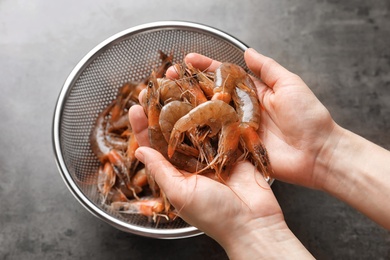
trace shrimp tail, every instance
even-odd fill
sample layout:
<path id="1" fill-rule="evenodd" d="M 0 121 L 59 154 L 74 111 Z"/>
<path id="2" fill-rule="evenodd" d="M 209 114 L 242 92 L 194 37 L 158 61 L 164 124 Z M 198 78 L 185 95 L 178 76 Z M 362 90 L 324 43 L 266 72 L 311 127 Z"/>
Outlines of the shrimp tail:
<path id="1" fill-rule="evenodd" d="M 268 182 L 273 174 L 273 172 L 267 150 L 261 140 L 257 132 L 251 127 L 247 125 L 241 125 L 241 136 L 244 143 L 250 154 L 251 159 L 253 160 L 257 168 Z"/>

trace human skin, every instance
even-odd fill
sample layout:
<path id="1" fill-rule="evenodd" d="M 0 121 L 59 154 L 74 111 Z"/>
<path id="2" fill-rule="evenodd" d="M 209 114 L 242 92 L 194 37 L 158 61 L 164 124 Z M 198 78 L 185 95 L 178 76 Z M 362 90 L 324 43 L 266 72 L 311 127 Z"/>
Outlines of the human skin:
<path id="1" fill-rule="evenodd" d="M 299 76 L 290 72 L 272 59 L 258 53 L 252 49 L 248 49 L 245 53 L 245 60 L 248 66 L 261 80 L 255 80 L 260 101 L 264 109 L 262 116 L 262 128 L 259 133 L 267 148 L 274 171 L 273 177 L 282 181 L 324 191 L 336 197 L 352 206 L 385 228 L 390 229 L 390 203 L 386 203 L 390 195 L 390 152 L 342 127 L 335 122 L 328 111 L 315 96 Z M 196 54 L 192 54 L 186 57 L 186 62 L 199 68 L 213 70 L 219 66 L 219 62 L 210 59 Z"/>
<path id="2" fill-rule="evenodd" d="M 290 72 L 273 60 L 258 53 L 252 49 L 245 51 L 245 60 L 249 69 L 262 80 L 254 79 L 258 92 L 259 99 L 264 109 L 262 113 L 262 123 L 259 134 L 267 149 L 274 171 L 273 178 L 283 181 L 325 191 L 351 205 L 390 230 L 390 204 L 386 202 L 390 189 L 390 167 L 386 163 L 390 158 L 390 152 L 341 127 L 333 120 L 330 114 L 300 77 Z M 244 259 L 281 257 L 298 258 L 311 258 L 311 256 L 289 229 L 284 220 L 282 212 L 270 188 L 250 162 L 239 162 L 232 169 L 231 176 L 224 185 L 205 176 L 188 174 L 175 168 L 156 151 L 148 147 L 147 126 L 146 116 L 140 106 L 133 106 L 130 111 L 130 120 L 140 146 L 135 155 L 148 166 L 152 175 L 184 220 L 200 229 L 213 238 L 223 246 L 230 258 Z M 188 54 L 184 61 L 202 70 L 214 71 L 220 63 L 198 54 Z M 168 70 L 167 77 L 175 78 L 175 70 Z"/>

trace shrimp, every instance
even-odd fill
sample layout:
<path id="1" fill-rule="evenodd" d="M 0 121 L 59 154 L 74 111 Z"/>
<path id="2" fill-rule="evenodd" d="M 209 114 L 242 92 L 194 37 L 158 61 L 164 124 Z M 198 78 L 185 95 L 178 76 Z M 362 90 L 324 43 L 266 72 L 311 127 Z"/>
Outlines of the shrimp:
<path id="1" fill-rule="evenodd" d="M 174 216 L 173 212 L 165 212 L 164 201 L 162 197 L 154 198 L 156 197 L 145 197 L 139 200 L 133 200 L 126 202 L 119 202 L 121 201 L 111 203 L 110 208 L 115 211 L 126 214 L 140 214 L 153 219 L 154 222 L 156 222 L 158 217 L 163 217 L 169 220 Z"/>
<path id="2" fill-rule="evenodd" d="M 163 78 L 168 67 L 172 65 L 173 56 L 160 52 L 161 64 L 146 78 L 138 83 L 128 82 L 121 86 L 115 100 L 111 103 L 99 114 L 90 136 L 91 148 L 101 163 L 97 176 L 97 188 L 102 197 L 102 202 L 113 210 L 126 214 L 142 214 L 155 221 L 170 221 L 176 217 L 177 213 L 151 175 L 147 167 L 137 160 L 134 153 L 138 145 L 128 120 L 128 109 L 135 104 L 141 104 L 148 119 L 148 133 L 151 147 L 157 150 L 178 169 L 194 173 L 214 172 L 216 179 L 225 184 L 222 174 L 239 159 L 248 158 L 267 179 L 273 174 L 267 151 L 258 134 L 261 123 L 261 107 L 257 97 L 256 89 L 250 76 L 239 66 L 229 63 L 222 63 L 214 73 L 201 71 L 190 64 L 174 64 L 179 78 L 173 80 Z M 138 95 L 143 88 L 147 88 L 142 103 L 138 99 Z"/>
<path id="3" fill-rule="evenodd" d="M 127 113 L 126 108 L 128 108 L 128 104 L 133 104 L 129 101 L 131 100 L 133 102 L 138 100 L 138 96 L 141 90 L 142 90 L 142 86 L 140 84 L 133 82 L 127 82 L 120 87 L 116 98 L 114 107 L 112 108 L 110 122 L 112 124 L 118 121 L 120 117 Z"/>
<path id="4" fill-rule="evenodd" d="M 131 127 L 130 126 L 127 115 L 123 115 L 119 116 L 117 121 L 111 122 L 113 116 L 113 112 L 118 106 L 117 102 L 114 100 L 99 114 L 96 120 L 95 125 L 90 135 L 90 140 L 91 148 L 94 154 L 98 157 L 99 161 L 103 164 L 108 160 L 108 156 L 112 150 L 116 150 L 123 151 L 127 148 L 126 140 L 120 137 L 117 133 L 120 133 Z"/>
<path id="5" fill-rule="evenodd" d="M 110 180 L 113 180 L 111 173 L 111 169 L 116 176 L 115 181 L 115 186 L 118 186 L 121 191 L 127 196 L 132 197 L 136 197 L 136 193 L 140 190 L 131 183 L 131 176 L 134 173 L 130 171 L 130 163 L 118 148 L 125 148 L 122 142 L 120 142 L 118 138 L 114 138 L 107 132 L 107 128 L 109 125 L 109 115 L 116 103 L 112 102 L 99 114 L 94 127 L 91 133 L 90 138 L 91 149 L 103 165 L 103 169 L 99 169 L 98 174 L 98 190 L 103 192 L 103 201 L 106 200 L 110 190 L 109 185 L 111 186 Z"/>
<path id="6" fill-rule="evenodd" d="M 205 167 L 194 157 L 190 156 L 180 153 L 176 153 L 175 156 L 168 156 L 167 146 L 167 142 L 163 136 L 159 122 L 159 119 L 161 111 L 161 105 L 159 101 L 159 86 L 156 77 L 156 75 L 153 71 L 148 84 L 147 94 L 146 92 L 147 99 L 146 106 L 147 104 L 148 120 L 148 130 L 149 138 L 152 148 L 157 150 L 174 165 L 181 169 L 185 169 L 190 172 L 195 172 L 199 169 Z"/>
<path id="7" fill-rule="evenodd" d="M 212 147 L 210 138 L 207 137 L 208 132 L 200 129 L 190 129 L 187 133 L 189 140 L 193 146 L 191 146 L 183 142 L 178 144 L 176 148 L 181 153 L 199 158 L 200 161 L 211 161 L 214 159 L 215 151 Z M 161 130 L 164 136 L 166 141 L 169 142 L 171 134 L 173 128 L 175 123 L 182 117 L 188 113 L 193 109 L 192 105 L 186 102 L 182 101 L 173 101 L 162 108 L 161 113 L 159 119 Z"/>
<path id="8" fill-rule="evenodd" d="M 162 62 L 162 63 L 157 69 L 155 73 L 156 78 L 162 78 L 165 74 L 167 70 L 172 64 L 173 57 L 173 53 L 172 52 L 169 56 L 160 50 L 159 52 L 160 58 Z"/>
<path id="9" fill-rule="evenodd" d="M 144 171 L 146 176 L 148 185 L 152 193 L 152 196 L 155 198 L 159 198 L 161 201 L 164 208 L 164 212 L 168 213 L 169 212 L 170 212 L 171 205 L 166 196 L 163 190 L 160 189 L 160 188 L 155 181 L 148 168 L 146 166 Z"/>
<path id="10" fill-rule="evenodd" d="M 231 63 L 223 63 L 215 70 L 213 95 L 212 100 L 219 99 L 217 100 L 222 100 L 227 103 L 230 103 L 233 93 L 238 82 L 242 80 L 243 73 L 247 74 L 241 67 Z"/>
<path id="11" fill-rule="evenodd" d="M 124 112 L 121 116 L 120 115 L 116 121 L 111 121 L 113 117 L 112 118 L 113 114 L 112 112 L 111 114 L 110 122 L 107 127 L 107 132 L 110 133 L 120 133 L 124 131 L 125 129 L 130 128 L 130 124 L 128 118 L 127 111 L 125 114 Z M 115 105 L 114 108 L 116 107 Z"/>
<path id="12" fill-rule="evenodd" d="M 128 135 L 127 146 L 126 152 L 125 154 L 127 162 L 128 160 L 130 172 L 135 172 L 138 166 L 139 162 L 137 158 L 135 156 L 135 152 L 139 145 L 135 137 L 134 133 L 130 131 Z"/>
<path id="13" fill-rule="evenodd" d="M 127 146 L 128 146 L 127 141 L 127 140 L 115 134 L 107 133 L 105 137 L 106 139 L 107 144 L 112 148 L 115 149 L 122 151 L 126 150 Z"/>
<path id="14" fill-rule="evenodd" d="M 142 187 L 146 186 L 148 183 L 147 176 L 146 172 L 145 167 L 143 167 L 134 174 L 131 181 L 134 187 L 139 190 L 142 191 L 143 188 Z"/>
<path id="15" fill-rule="evenodd" d="M 114 186 L 107 195 L 106 198 L 105 202 L 107 203 L 118 202 L 127 202 L 128 200 L 126 196 L 120 189 L 115 186 Z M 104 201 L 103 202 L 104 204 Z"/>
<path id="16" fill-rule="evenodd" d="M 147 168 L 143 168 L 137 172 L 133 178 L 132 182 L 136 186 L 142 187 L 148 185 L 152 193 L 152 196 L 145 196 L 141 198 L 136 197 L 136 200 L 125 201 L 121 200 L 115 201 L 111 204 L 111 208 L 122 213 L 131 214 L 140 214 L 152 218 L 155 223 L 158 216 L 163 216 L 168 221 L 172 219 L 174 215 L 171 209 L 171 205 L 166 197 L 164 192 L 160 189 L 150 174 Z"/>
<path id="17" fill-rule="evenodd" d="M 238 128 L 239 120 L 236 112 L 233 107 L 220 100 L 213 100 L 203 103 L 190 111 L 189 113 L 179 119 L 175 124 L 171 134 L 168 146 L 168 156 L 170 157 L 174 155 L 177 145 L 183 141 L 184 135 L 185 132 L 198 127 L 207 126 L 210 128 L 208 136 L 212 137 L 216 135 L 221 131 L 218 143 L 218 151 L 217 155 L 207 168 L 213 167 L 215 163 L 222 169 L 230 163 L 235 156 L 239 141 L 239 133 Z"/>
<path id="18" fill-rule="evenodd" d="M 183 90 L 183 95 L 186 100 L 187 100 L 195 107 L 207 101 L 209 101 L 208 100 L 198 84 L 195 80 L 187 79 L 183 79 L 185 80 L 177 80 L 177 84 L 180 85 Z"/>
<path id="19" fill-rule="evenodd" d="M 201 88 L 198 81 L 196 79 L 193 75 L 191 70 L 187 68 L 183 65 L 181 66 L 179 65 L 175 67 L 175 68 L 179 77 L 179 79 L 175 80 L 176 84 L 180 86 L 183 92 L 182 97 L 186 100 L 190 102 L 194 107 L 208 100 Z"/>
<path id="20" fill-rule="evenodd" d="M 185 102 L 177 101 L 173 101 L 168 104 L 163 107 L 162 106 L 161 112 L 159 118 L 159 124 L 166 141 L 169 141 L 170 135 L 174 125 L 178 119 L 187 114 L 193 107 L 191 104 Z"/>
<path id="21" fill-rule="evenodd" d="M 199 83 L 199 85 L 202 90 L 207 98 L 209 99 L 213 96 L 214 92 L 213 90 L 214 86 L 214 76 L 209 73 L 203 72 L 198 69 L 193 67 L 192 64 L 187 64 L 187 67 L 191 74 L 195 76 Z"/>
<path id="22" fill-rule="evenodd" d="M 267 151 L 258 133 L 261 117 L 261 106 L 257 96 L 256 88 L 252 80 L 248 74 L 242 72 L 240 81 L 237 85 L 233 94 L 233 99 L 240 121 L 240 125 L 239 127 L 241 135 L 241 139 L 245 145 L 245 147 L 249 152 L 254 163 L 265 178 L 268 181 L 273 172 Z"/>
<path id="23" fill-rule="evenodd" d="M 115 183 L 116 179 L 116 176 L 113 169 L 111 164 L 108 162 L 100 166 L 98 172 L 98 181 L 97 185 L 98 189 L 102 195 L 103 196 L 102 203 L 106 202 L 107 197 Z"/>
<path id="24" fill-rule="evenodd" d="M 122 153 L 114 149 L 109 152 L 108 157 L 109 162 L 112 164 L 114 171 L 118 177 L 119 181 L 119 185 L 121 190 L 126 196 L 133 197 L 137 197 L 137 193 L 138 193 L 142 190 L 135 186 L 134 185 L 131 181 L 131 179 L 135 172 L 131 172 L 130 169 L 128 161 Z"/>
<path id="25" fill-rule="evenodd" d="M 99 114 L 94 127 L 91 133 L 90 138 L 91 149 L 97 157 L 101 163 L 105 163 L 107 161 L 107 157 L 108 153 L 112 150 L 112 146 L 109 145 L 106 140 L 106 128 L 108 121 L 107 117 L 111 111 L 112 107 L 116 104 L 112 102 Z"/>
<path id="26" fill-rule="evenodd" d="M 160 98 L 160 102 L 165 105 L 166 104 L 172 101 L 178 100 L 182 100 L 182 95 L 183 91 L 180 87 L 175 81 L 167 79 L 158 79 Z"/>
<path id="27" fill-rule="evenodd" d="M 193 108 L 191 104 L 185 102 L 177 101 L 173 101 L 162 107 L 159 119 L 159 122 L 162 133 L 166 141 L 168 142 L 170 137 L 171 132 L 176 121 L 189 112 Z M 185 144 L 181 144 L 178 150 L 184 154 L 197 157 L 199 155 L 199 151 L 195 148 Z"/>

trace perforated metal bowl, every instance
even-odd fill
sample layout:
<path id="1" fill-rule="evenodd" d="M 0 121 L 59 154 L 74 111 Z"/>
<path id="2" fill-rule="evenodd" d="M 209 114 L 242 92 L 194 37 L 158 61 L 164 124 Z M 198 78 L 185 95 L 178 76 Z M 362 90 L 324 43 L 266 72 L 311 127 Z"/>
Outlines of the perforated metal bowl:
<path id="1" fill-rule="evenodd" d="M 148 221 L 145 217 L 136 215 L 124 215 L 110 211 L 102 205 L 96 186 L 96 173 L 99 163 L 90 147 L 89 136 L 98 114 L 115 98 L 118 88 L 127 81 L 140 81 L 149 75 L 152 69 L 158 66 L 160 62 L 158 53 L 159 49 L 167 54 L 173 52 L 174 62 L 181 62 L 186 54 L 192 52 L 200 53 L 219 61 L 235 63 L 246 68 L 243 54 L 247 46 L 231 36 L 214 28 L 198 24 L 186 22 L 156 22 L 135 27 L 121 32 L 107 39 L 90 51 L 76 66 L 67 79 L 60 93 L 55 110 L 53 125 L 53 143 L 57 164 L 64 181 L 77 200 L 94 215 L 121 230 L 145 236 L 159 238 L 183 238 L 203 234 L 199 230 L 181 220 L 177 220 L 171 223 L 157 225 Z"/>

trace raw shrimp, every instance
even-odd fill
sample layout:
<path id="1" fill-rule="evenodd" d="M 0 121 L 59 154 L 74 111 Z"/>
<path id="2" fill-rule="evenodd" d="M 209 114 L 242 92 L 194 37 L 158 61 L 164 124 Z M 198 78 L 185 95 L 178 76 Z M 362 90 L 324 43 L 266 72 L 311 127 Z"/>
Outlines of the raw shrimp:
<path id="1" fill-rule="evenodd" d="M 127 196 L 134 197 L 138 196 L 136 194 L 141 191 L 136 187 L 135 187 L 131 181 L 131 179 L 135 172 L 131 172 L 130 169 L 128 162 L 125 157 L 122 153 L 116 150 L 111 150 L 108 155 L 108 159 L 111 164 L 112 164 L 114 171 L 116 174 L 119 180 L 120 190 Z"/>
<path id="2" fill-rule="evenodd" d="M 96 121 L 95 127 L 94 127 L 90 137 L 91 148 L 92 150 L 98 158 L 101 164 L 105 165 L 103 169 L 98 169 L 98 186 L 105 177 L 104 174 L 107 175 L 110 173 L 105 171 L 109 169 L 107 163 L 109 163 L 113 171 L 117 177 L 116 183 L 118 183 L 119 189 L 127 196 L 132 197 L 136 196 L 137 190 L 131 182 L 131 177 L 132 173 L 129 169 L 129 162 L 124 156 L 121 151 L 116 149 L 113 144 L 108 141 L 107 138 L 110 139 L 108 133 L 107 135 L 108 116 L 115 104 L 113 101 L 107 108 L 100 113 Z M 106 186 L 103 190 L 103 197 L 107 198 L 110 189 Z M 99 181 L 99 175 L 101 179 Z"/>
<path id="3" fill-rule="evenodd" d="M 129 165 L 130 172 L 135 172 L 139 164 L 139 162 L 137 158 L 135 156 L 135 152 L 139 145 L 137 141 L 133 132 L 129 131 L 128 136 L 127 143 L 127 147 L 125 155 Z"/>
<path id="4" fill-rule="evenodd" d="M 121 116 L 120 115 L 116 121 L 112 121 L 112 116 L 110 119 L 110 122 L 107 127 L 107 132 L 110 133 L 121 133 L 127 129 L 128 128 L 130 128 L 130 124 L 128 119 L 128 115 L 124 112 L 123 113 Z M 111 113 L 111 117 L 113 114 L 114 113 Z M 114 109 L 116 107 L 115 105 Z"/>
<path id="5" fill-rule="evenodd" d="M 114 186 L 109 192 L 106 197 L 105 201 L 102 201 L 102 203 L 104 203 L 108 204 L 114 202 L 124 202 L 128 201 L 128 198 L 126 196 L 118 187 Z"/>
<path id="6" fill-rule="evenodd" d="M 189 112 L 193 108 L 192 105 L 186 102 L 178 101 L 177 100 L 169 103 L 162 108 L 159 118 L 159 122 L 162 134 L 167 142 L 168 142 L 173 128 L 176 121 Z M 190 146 L 183 143 L 179 145 L 178 149 L 181 153 L 192 156 L 197 157 L 199 156 L 199 151 L 195 148 Z"/>
<path id="7" fill-rule="evenodd" d="M 131 181 L 134 187 L 136 187 L 136 189 L 142 191 L 144 186 L 146 186 L 148 183 L 147 175 L 146 172 L 145 167 L 143 167 L 134 174 Z"/>
<path id="8" fill-rule="evenodd" d="M 97 185 L 98 189 L 102 195 L 103 196 L 102 203 L 106 202 L 107 197 L 115 183 L 116 179 L 116 176 L 112 167 L 110 163 L 106 162 L 105 164 L 100 166 L 99 168 L 98 175 L 98 183 Z"/>
<path id="9" fill-rule="evenodd" d="M 185 101 L 191 103 L 193 107 L 205 102 L 213 95 L 213 76 L 208 73 L 204 73 L 195 68 L 190 64 L 181 65 L 175 63 L 174 68 L 178 76 L 175 82 L 180 85 L 183 92 L 182 97 Z M 187 132 L 187 136 L 193 145 L 197 150 L 199 155 L 198 159 L 203 162 L 209 163 L 213 160 L 216 153 L 216 151 L 211 143 L 213 141 L 207 136 L 208 132 L 203 129 L 198 128 Z M 171 116 L 169 127 L 169 134 L 173 127 L 172 123 L 177 122 L 176 116 L 174 121 Z M 183 151 L 183 144 L 178 144 L 177 149 L 182 152 L 188 154 L 188 151 Z M 162 130 L 168 142 L 167 135 L 168 131 Z M 170 107 L 169 111 L 174 109 Z M 188 150 L 188 144 L 185 149 Z M 166 124 L 166 125 L 168 129 L 168 124 Z M 193 152 L 192 155 L 196 155 Z"/>
<path id="10" fill-rule="evenodd" d="M 111 151 L 112 147 L 107 143 L 106 139 L 106 135 L 107 117 L 115 103 L 113 102 L 112 102 L 100 113 L 96 121 L 95 126 L 92 131 L 90 136 L 90 140 L 91 148 L 94 153 L 98 158 L 101 163 L 105 163 L 106 162 L 108 153 Z"/>
<path id="11" fill-rule="evenodd" d="M 230 103 L 232 97 L 232 93 L 233 93 L 238 82 L 242 80 L 242 76 L 245 71 L 240 67 L 234 64 L 230 63 L 223 63 L 215 70 L 213 95 L 212 99 L 214 100 L 216 99 L 225 101 L 226 103 Z"/>
<path id="12" fill-rule="evenodd" d="M 244 143 L 246 148 L 249 152 L 251 158 L 258 169 L 263 175 L 267 181 L 268 181 L 273 173 L 267 151 L 258 133 L 261 117 L 261 107 L 254 84 L 250 77 L 245 73 L 240 76 L 242 79 L 237 85 L 233 94 L 233 99 L 240 121 L 240 127 L 241 139 Z"/>
<path id="13" fill-rule="evenodd" d="M 180 85 L 183 90 L 183 98 L 187 100 L 195 107 L 207 101 L 209 101 L 208 100 L 198 84 L 195 80 L 191 79 L 186 79 L 182 80 L 177 80 L 177 84 Z"/>
<path id="14" fill-rule="evenodd" d="M 122 85 L 114 101 L 107 106 L 99 115 L 90 137 L 91 148 L 101 163 L 98 173 L 97 184 L 103 203 L 109 205 L 112 210 L 126 214 L 141 214 L 155 221 L 174 219 L 177 215 L 174 209 L 145 166 L 136 159 L 134 153 L 138 145 L 128 120 L 128 111 L 132 105 L 141 103 L 148 118 L 148 133 L 151 147 L 157 150 L 178 169 L 194 173 L 214 172 L 217 179 L 223 182 L 222 174 L 239 159 L 248 158 L 267 179 L 273 174 L 267 152 L 258 134 L 261 122 L 261 108 L 253 81 L 243 68 L 231 63 L 222 63 L 215 72 L 203 72 L 189 64 L 174 64 L 178 77 L 174 79 L 163 78 L 168 67 L 172 65 L 173 56 L 160 52 L 161 65 L 146 78 L 137 83 L 131 82 Z M 138 95 L 143 88 L 147 90 L 142 102 L 138 101 Z"/>
<path id="15" fill-rule="evenodd" d="M 182 98 L 192 104 L 194 107 L 208 100 L 195 77 L 190 69 L 183 65 L 183 66 L 178 65 L 175 68 L 179 77 L 180 78 L 175 80 L 176 84 L 180 86 L 182 90 Z"/>
<path id="16" fill-rule="evenodd" d="M 154 84 L 156 77 L 161 78 L 163 77 L 168 67 L 171 66 L 173 55 L 167 55 L 160 50 L 161 65 L 155 69 L 155 73 L 144 79 L 139 82 L 128 82 L 122 85 L 118 90 L 116 97 L 98 116 L 90 135 L 91 150 L 96 155 L 100 162 L 100 166 L 97 172 L 96 179 L 97 188 L 102 197 L 101 202 L 108 205 L 118 203 L 129 203 L 140 206 L 139 214 L 150 216 L 152 210 L 156 214 L 163 211 L 166 216 L 171 215 L 171 207 L 165 195 L 156 184 L 149 176 L 144 165 L 137 160 L 134 153 L 139 146 L 132 131 L 128 118 L 128 112 L 131 106 L 140 103 L 138 99 L 139 94 L 149 83 L 151 78 Z M 160 94 L 159 91 L 151 100 L 158 100 L 152 104 L 149 101 L 147 108 L 151 110 L 150 117 L 161 109 L 160 102 L 160 97 L 167 97 L 161 104 L 166 104 L 174 100 L 182 100 L 182 89 L 173 81 L 167 81 L 163 84 L 165 92 Z M 195 157 L 185 156 L 180 154 L 170 161 L 182 168 L 197 169 L 197 161 Z M 161 130 L 155 133 L 152 125 L 151 136 L 157 142 L 151 142 L 157 147 L 164 144 L 158 142 L 160 139 L 164 141 L 167 148 L 167 144 L 163 137 L 160 138 Z M 132 203 L 130 199 L 140 200 L 142 197 L 149 196 L 152 192 L 155 198 L 148 200 L 146 199 L 139 203 Z M 157 204 L 151 205 L 151 201 L 161 202 L 161 210 Z M 156 124 L 158 127 L 158 117 L 159 113 L 157 113 L 157 118 Z M 149 211 L 145 211 L 145 207 L 149 207 Z M 153 119 L 150 124 L 153 125 Z"/>
<path id="17" fill-rule="evenodd" d="M 170 157 L 174 155 L 177 145 L 183 141 L 184 135 L 185 132 L 198 127 L 209 126 L 209 131 L 208 136 L 212 137 L 221 132 L 218 143 L 218 154 L 207 168 L 209 168 L 215 164 L 221 169 L 232 161 L 228 159 L 234 158 L 238 147 L 239 139 L 239 133 L 238 128 L 239 120 L 236 112 L 233 107 L 220 100 L 212 100 L 204 103 L 191 110 L 191 111 L 176 122 L 171 134 L 168 146 L 168 156 Z"/>
<path id="18" fill-rule="evenodd" d="M 258 169 L 268 181 L 272 174 L 272 170 L 267 151 L 260 138 L 257 132 L 258 131 L 261 119 L 261 107 L 258 98 L 256 88 L 253 81 L 243 68 L 235 64 L 229 63 L 222 63 L 215 72 L 214 81 L 214 94 L 212 98 L 214 100 L 222 100 L 228 103 L 233 99 L 236 110 L 240 120 L 240 124 L 239 126 L 241 138 L 244 144 L 245 149 L 249 151 L 251 159 L 253 160 Z"/>
<path id="19" fill-rule="evenodd" d="M 152 148 L 156 149 L 163 155 L 173 164 L 179 168 L 184 169 L 190 172 L 195 172 L 205 166 L 198 162 L 197 158 L 180 153 L 176 153 L 175 156 L 168 156 L 167 143 L 162 133 L 161 128 L 159 123 L 159 119 L 161 111 L 161 105 L 159 101 L 159 86 L 154 72 L 152 72 L 148 86 L 147 92 L 146 94 L 147 98 L 148 124 L 148 130 L 149 138 Z"/>
<path id="20" fill-rule="evenodd" d="M 159 124 L 166 141 L 169 141 L 170 135 L 176 121 L 189 112 L 193 107 L 191 104 L 185 102 L 177 101 L 173 101 L 161 108 L 161 112 L 159 118 Z"/>
<path id="21" fill-rule="evenodd" d="M 128 82 L 124 84 L 119 88 L 118 93 L 115 100 L 114 101 L 115 104 L 111 111 L 110 123 L 113 124 L 118 121 L 121 116 L 125 115 L 129 106 L 130 105 L 135 103 L 132 103 L 138 100 L 138 96 L 143 87 L 144 86 L 134 82 Z"/>
<path id="22" fill-rule="evenodd" d="M 112 150 L 117 150 L 122 151 L 127 148 L 126 141 L 124 138 L 122 138 L 116 134 L 110 132 L 111 125 L 109 121 L 109 115 L 111 115 L 112 109 L 116 106 L 116 102 L 112 102 L 99 114 L 94 127 L 91 133 L 90 138 L 91 149 L 98 158 L 101 163 L 103 164 L 108 160 L 108 156 Z M 128 119 L 127 124 L 129 127 Z"/>
<path id="23" fill-rule="evenodd" d="M 165 74 L 168 68 L 172 65 L 173 57 L 173 53 L 172 53 L 169 55 L 166 54 L 160 50 L 159 52 L 162 63 L 157 69 L 155 72 L 156 79 L 157 78 L 162 78 Z"/>
<path id="24" fill-rule="evenodd" d="M 159 89 L 160 102 L 164 105 L 165 105 L 172 101 L 178 100 L 182 100 L 182 95 L 183 91 L 180 87 L 175 81 L 167 79 L 158 79 Z"/>
<path id="25" fill-rule="evenodd" d="M 191 74 L 195 76 L 199 83 L 199 85 L 202 90 L 207 98 L 209 99 L 213 96 L 214 92 L 213 90 L 214 88 L 214 75 L 206 72 L 203 72 L 198 69 L 193 67 L 192 64 L 187 64 L 187 67 Z"/>
<path id="26" fill-rule="evenodd" d="M 140 214 L 146 216 L 150 218 L 156 223 L 158 217 L 163 217 L 168 220 L 172 219 L 177 215 L 173 212 L 165 212 L 164 202 L 162 197 L 145 197 L 139 200 L 133 200 L 125 202 L 119 202 L 121 201 L 111 203 L 110 207 L 112 210 L 127 214 Z"/>
<path id="27" fill-rule="evenodd" d="M 114 149 L 116 149 L 120 151 L 125 151 L 128 145 L 127 142 L 127 140 L 115 134 L 109 133 L 108 132 L 105 136 L 106 141 L 107 145 Z"/>

